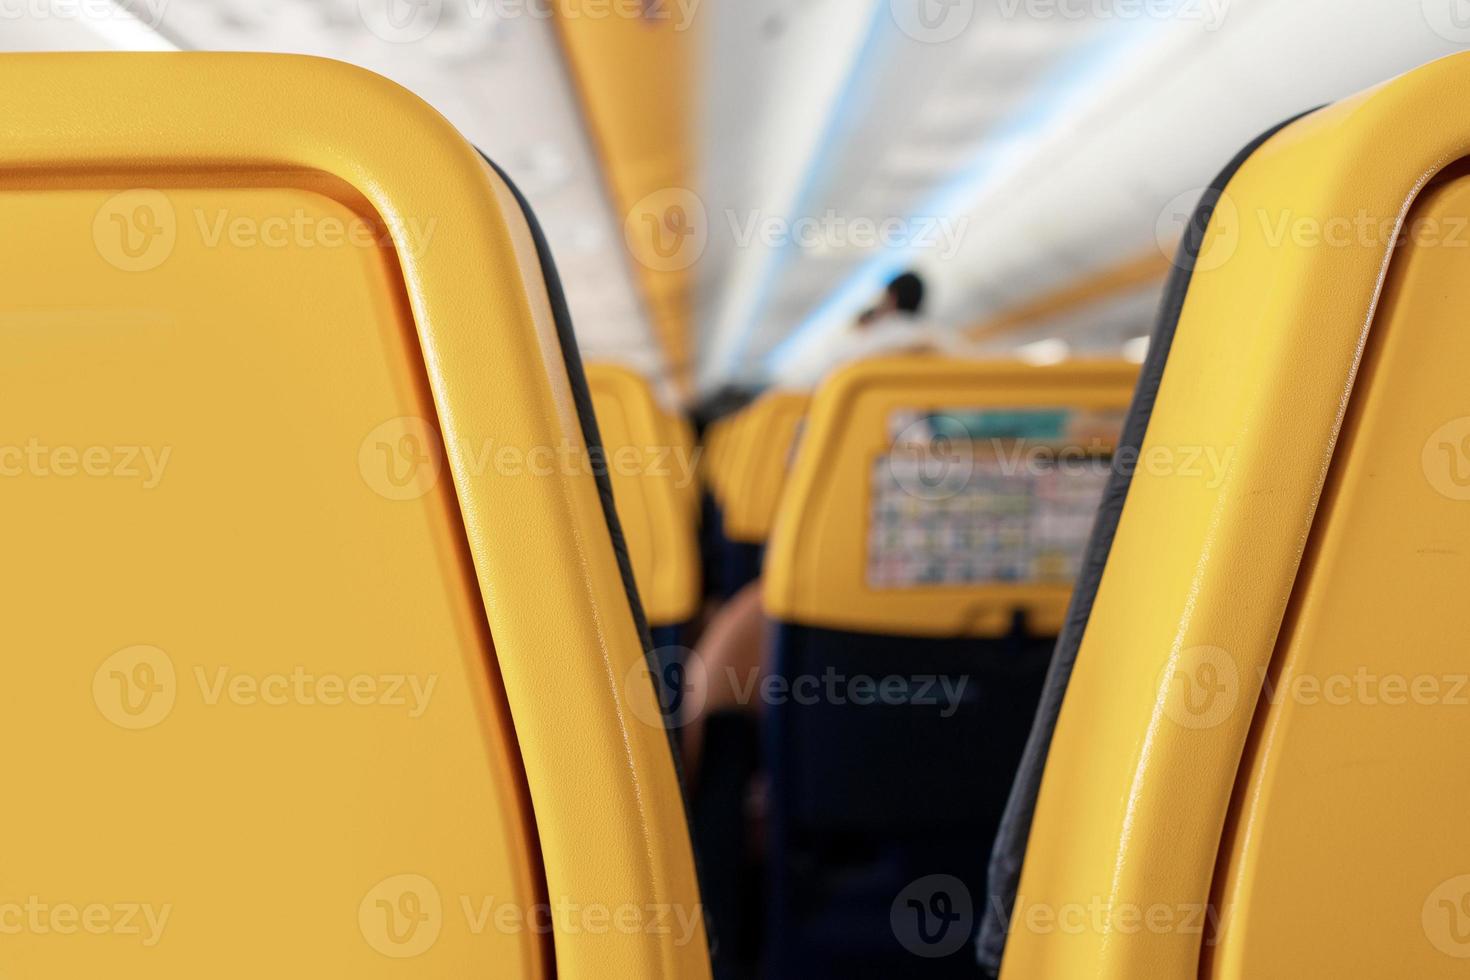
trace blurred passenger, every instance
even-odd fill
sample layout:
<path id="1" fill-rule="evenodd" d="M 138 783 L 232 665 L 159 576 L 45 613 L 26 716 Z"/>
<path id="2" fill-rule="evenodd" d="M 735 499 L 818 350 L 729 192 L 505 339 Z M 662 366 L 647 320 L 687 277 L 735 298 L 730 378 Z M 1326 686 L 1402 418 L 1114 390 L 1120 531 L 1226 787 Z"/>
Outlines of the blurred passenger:
<path id="1" fill-rule="evenodd" d="M 807 386 L 812 386 L 822 373 L 839 364 L 883 353 L 917 352 L 934 349 L 934 338 L 921 319 L 926 289 L 923 279 L 914 271 L 907 271 L 891 279 L 876 305 L 862 313 L 845 333 L 834 358 L 830 350 L 822 359 L 823 363 Z M 765 632 L 760 599 L 761 583 L 757 578 L 711 616 L 695 654 L 707 671 L 718 671 L 733 666 L 745 671 L 763 669 Z M 686 763 L 697 770 L 703 726 L 697 718 L 685 730 Z M 711 692 L 718 699 L 722 692 Z"/>
<path id="2" fill-rule="evenodd" d="M 762 946 L 764 862 L 765 787 L 762 773 L 759 694 L 764 674 L 764 621 L 759 580 L 739 592 L 714 616 L 691 658 L 685 678 L 684 704 L 699 707 L 685 718 L 683 748 L 692 830 L 702 866 L 702 890 L 707 916 L 718 939 L 716 980 L 754 977 Z"/>
<path id="3" fill-rule="evenodd" d="M 761 880 L 756 868 L 763 859 L 764 780 L 760 754 L 760 699 L 749 696 L 760 689 L 768 668 L 768 630 L 763 611 L 761 580 L 756 578 L 711 615 L 696 646 L 686 699 L 703 707 L 685 722 L 682 745 L 687 777 L 692 788 L 693 829 L 705 864 L 707 901 L 717 932 L 733 940 L 732 945 L 749 954 L 755 943 L 759 891 L 751 892 L 749 882 Z M 881 354 L 929 351 L 940 345 L 937 335 L 921 318 L 927 287 L 917 272 L 909 271 L 892 278 L 874 306 L 861 314 L 833 343 L 776 378 L 781 387 L 813 388 L 826 372 L 841 364 Z"/>
<path id="4" fill-rule="evenodd" d="M 856 325 L 861 328 L 868 328 L 885 320 L 911 321 L 917 318 L 922 311 L 925 289 L 924 280 L 916 273 L 909 270 L 890 281 L 878 305 L 860 315 Z"/>
<path id="5" fill-rule="evenodd" d="M 800 389 L 814 388 L 825 374 L 843 364 L 883 354 L 916 353 L 933 350 L 944 345 L 945 336 L 923 317 L 926 284 L 917 272 L 910 270 L 895 277 L 888 283 L 875 306 L 863 312 L 852 324 L 826 344 L 803 352 L 775 372 L 775 382 L 782 387 Z"/>
<path id="6" fill-rule="evenodd" d="M 683 738 L 684 763 L 692 779 L 702 763 L 705 721 L 711 714 L 732 710 L 757 714 L 760 706 L 749 697 L 749 692 L 758 688 L 765 675 L 765 623 L 762 611 L 761 582 L 757 580 L 742 589 L 715 613 L 700 639 L 694 654 L 695 668 L 688 671 L 685 698 L 690 703 L 700 705 L 702 710 L 686 722 Z"/>

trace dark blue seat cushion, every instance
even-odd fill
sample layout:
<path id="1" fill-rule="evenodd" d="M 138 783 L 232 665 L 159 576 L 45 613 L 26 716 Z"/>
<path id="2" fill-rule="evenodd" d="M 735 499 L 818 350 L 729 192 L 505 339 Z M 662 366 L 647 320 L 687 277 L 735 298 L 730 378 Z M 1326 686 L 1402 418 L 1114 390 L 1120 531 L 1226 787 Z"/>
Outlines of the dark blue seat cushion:
<path id="1" fill-rule="evenodd" d="M 783 624 L 775 627 L 773 680 L 766 691 L 766 750 L 771 778 L 769 936 L 771 975 L 792 977 L 802 972 L 847 976 L 976 976 L 973 947 L 965 943 L 951 956 L 923 959 L 901 945 L 890 920 L 894 901 L 911 883 L 930 875 L 952 875 L 969 891 L 969 922 L 978 914 L 988 854 L 1030 727 L 1055 639 L 1028 636 L 1022 628 L 1006 639 L 934 638 L 879 636 Z"/>

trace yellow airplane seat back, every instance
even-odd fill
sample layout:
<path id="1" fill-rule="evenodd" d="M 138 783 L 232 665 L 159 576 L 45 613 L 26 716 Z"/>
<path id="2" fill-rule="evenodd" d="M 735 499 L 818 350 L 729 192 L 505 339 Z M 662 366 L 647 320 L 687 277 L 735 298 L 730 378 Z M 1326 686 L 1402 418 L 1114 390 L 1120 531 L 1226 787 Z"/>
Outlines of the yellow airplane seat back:
<path id="1" fill-rule="evenodd" d="M 767 393 L 749 407 L 749 438 L 743 439 L 730 463 L 729 488 L 723 509 L 725 537 L 734 543 L 763 546 L 769 537 L 780 498 L 794 455 L 804 419 L 811 399 L 808 393 L 778 390 Z"/>
<path id="2" fill-rule="evenodd" d="M 606 364 L 589 364 L 585 370 L 603 441 L 605 460 L 641 599 L 658 647 L 679 643 L 679 630 L 695 617 L 701 600 L 701 588 L 697 531 L 687 489 L 696 484 L 693 453 L 673 418 L 661 408 L 649 383 L 632 369 Z"/>
<path id="3" fill-rule="evenodd" d="M 797 456 L 778 510 L 766 558 L 765 608 L 772 619 L 822 628 L 901 636 L 1001 636 L 1011 631 L 1015 612 L 1023 612 L 1034 635 L 1056 635 L 1068 602 L 1073 571 L 1063 556 L 1087 531 L 1090 513 L 1064 527 L 1051 546 L 1038 548 L 1027 568 L 984 567 L 983 553 L 1000 542 L 951 540 L 934 521 L 948 514 L 962 525 L 996 488 L 988 472 L 1003 481 L 1010 450 L 1017 490 L 1025 494 L 1026 467 L 1048 452 L 1069 448 L 1081 479 L 1096 484 L 1106 475 L 1106 465 L 1139 373 L 1136 365 L 1114 361 L 1079 361 L 1052 367 L 924 354 L 869 359 L 840 370 L 819 389 L 809 411 Z M 966 550 L 983 559 L 974 568 L 963 565 Z M 929 532 L 914 535 L 929 517 Z"/>
<path id="4" fill-rule="evenodd" d="M 717 505 L 723 507 L 728 491 L 733 462 L 749 416 L 747 408 L 719 421 L 710 433 L 711 444 L 710 467 L 710 491 Z"/>
<path id="5" fill-rule="evenodd" d="M 914 885 L 941 876 L 973 894 L 981 891 L 990 847 L 1026 737 L 1139 370 L 1132 364 L 1100 360 L 1047 367 L 908 354 L 856 363 L 835 373 L 815 394 L 765 559 L 764 610 L 773 622 L 772 689 L 791 692 L 766 706 L 771 837 L 768 934 L 778 975 L 911 975 L 920 950 L 924 975 L 965 976 L 976 969 L 970 943 L 927 949 L 893 923 L 905 922 Z"/>
<path id="6" fill-rule="evenodd" d="M 0 735 L 8 747 L 4 817 L 5 967 L 26 975 L 192 977 L 328 976 L 683 977 L 709 975 L 693 863 L 677 778 L 639 634 L 637 598 L 621 571 L 615 527 L 586 468 L 527 466 L 541 446 L 586 450 L 596 437 L 555 271 L 517 194 L 450 125 L 415 97 L 373 74 L 328 61 L 281 56 L 74 54 L 0 57 L 3 289 L 0 293 L 0 513 L 7 636 Z"/>
<path id="7" fill-rule="evenodd" d="M 1025 853 L 1003 961 L 1003 977 L 1462 977 L 1470 960 L 1470 774 L 1462 755 L 1470 730 L 1464 650 L 1470 642 L 1465 593 L 1470 580 L 1470 406 L 1461 368 L 1470 361 L 1470 55 L 1455 55 L 1291 123 L 1248 148 L 1215 183 L 1189 230 L 1126 435 L 1141 463 L 1100 518 L 1093 581 L 1080 583 L 1076 629 L 1057 648 L 1062 671 L 1041 712 L 1060 710 L 1054 733 L 1040 723 L 1029 756 L 1041 783 L 1026 844 L 1024 805 L 1011 804 L 1020 826 L 1008 857 L 1012 874 Z M 1193 464 L 1205 453 L 1227 462 L 1212 473 Z M 1004 848 L 992 870 L 992 904 Z"/>
<path id="8" fill-rule="evenodd" d="M 805 393 L 776 390 L 766 393 L 743 410 L 734 423 L 734 434 L 723 468 L 723 483 L 716 524 L 708 537 L 714 550 L 720 594 L 729 598 L 760 577 L 765 547 L 810 397 Z"/>
<path id="9" fill-rule="evenodd" d="M 704 431 L 702 442 L 704 450 L 700 460 L 700 470 L 703 490 L 707 494 L 713 494 L 715 478 L 714 474 L 723 451 L 724 445 L 728 432 L 729 419 L 723 418 L 710 423 Z"/>
<path id="10" fill-rule="evenodd" d="M 704 452 L 699 443 L 693 422 L 682 410 L 664 408 L 665 423 L 670 433 L 669 444 L 684 454 L 684 458 L 692 468 L 693 478 L 683 483 L 677 488 L 692 522 L 697 526 L 700 520 L 703 460 Z"/>

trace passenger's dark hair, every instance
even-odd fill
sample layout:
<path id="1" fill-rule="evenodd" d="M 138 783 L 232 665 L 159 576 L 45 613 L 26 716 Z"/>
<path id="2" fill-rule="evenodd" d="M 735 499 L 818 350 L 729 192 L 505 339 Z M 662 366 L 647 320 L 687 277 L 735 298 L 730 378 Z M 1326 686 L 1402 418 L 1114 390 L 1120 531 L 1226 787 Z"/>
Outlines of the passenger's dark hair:
<path id="1" fill-rule="evenodd" d="M 920 313 L 925 295 L 925 286 L 923 280 L 915 272 L 909 271 L 896 277 L 888 283 L 887 291 L 893 298 L 898 311 L 914 314 Z"/>

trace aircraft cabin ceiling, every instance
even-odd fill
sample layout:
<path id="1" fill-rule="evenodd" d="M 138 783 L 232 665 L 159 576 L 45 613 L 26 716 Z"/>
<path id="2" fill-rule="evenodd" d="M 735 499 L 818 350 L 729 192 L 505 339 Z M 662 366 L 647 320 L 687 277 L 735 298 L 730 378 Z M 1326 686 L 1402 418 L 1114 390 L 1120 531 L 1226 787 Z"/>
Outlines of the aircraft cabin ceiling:
<path id="1" fill-rule="evenodd" d="M 762 269 L 756 294 L 735 274 L 722 280 L 742 298 L 717 305 L 739 312 L 708 321 L 706 377 L 760 381 L 784 360 L 817 358 L 894 273 L 916 267 L 931 288 L 931 316 L 955 331 L 976 328 L 1084 280 L 1105 286 L 1110 272 L 1151 261 L 1157 266 L 1150 285 L 1106 292 L 1106 336 L 1145 334 L 1183 221 L 1210 180 L 1239 149 L 1270 125 L 1470 45 L 1470 29 L 1453 29 L 1448 0 L 1103 0 L 954 3 L 956 22 L 934 35 L 899 22 L 893 11 L 923 4 L 878 3 L 864 50 L 851 66 L 847 104 L 828 121 L 830 146 L 814 159 L 799 198 L 778 213 L 898 222 L 892 247 L 871 248 L 836 225 L 830 241 L 747 251 L 739 261 Z M 988 338 L 985 349 L 1006 351 L 1051 335 L 1044 317 L 1015 326 L 1013 343 Z M 1116 315 L 1125 307 L 1140 314 L 1130 325 Z M 1069 335 L 1078 333 L 1077 312 L 1067 312 Z"/>
<path id="2" fill-rule="evenodd" d="M 714 391 L 728 384 L 761 385 L 791 364 L 821 363 L 847 326 L 897 271 L 915 268 L 927 279 L 930 318 L 986 350 L 1045 359 L 1072 353 L 1115 353 L 1147 332 L 1182 220 L 1215 173 L 1248 139 L 1281 120 L 1470 45 L 1470 22 L 1451 0 L 127 0 L 25 0 L 0 22 L 0 49 L 167 48 L 300 52 L 352 61 L 399 81 L 440 109 L 517 181 L 541 217 L 561 270 L 585 357 L 629 363 L 660 382 L 669 399 Z"/>

